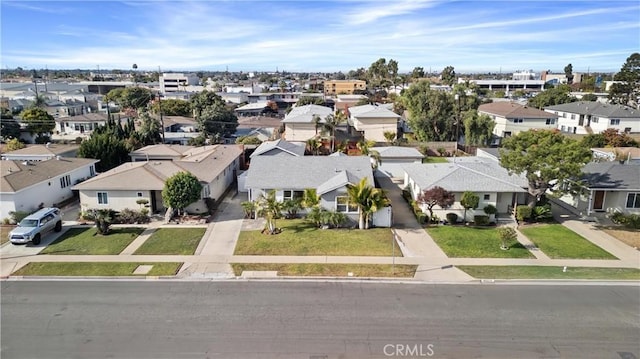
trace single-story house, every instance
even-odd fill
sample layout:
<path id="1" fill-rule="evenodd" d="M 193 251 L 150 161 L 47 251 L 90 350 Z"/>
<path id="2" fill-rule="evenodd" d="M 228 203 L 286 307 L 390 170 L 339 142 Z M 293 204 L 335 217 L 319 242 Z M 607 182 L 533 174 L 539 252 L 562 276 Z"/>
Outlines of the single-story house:
<path id="1" fill-rule="evenodd" d="M 498 144 L 503 138 L 515 135 L 521 132 L 533 129 L 545 129 L 547 130 L 556 129 L 557 125 L 558 115 L 535 108 L 513 102 L 493 102 L 480 105 L 478 109 L 478 113 L 487 115 L 493 119 L 495 123 L 493 131 L 495 138 L 494 143 Z"/>
<path id="2" fill-rule="evenodd" d="M 275 189 L 276 200 L 283 201 L 287 199 L 302 198 L 305 189 L 315 189 L 321 200 L 321 207 L 328 210 L 342 212 L 356 222 L 358 218 L 358 207 L 348 202 L 347 189 L 347 184 L 357 184 L 362 178 L 366 178 L 369 184 L 374 185 L 373 173 L 369 157 L 364 156 L 257 156 L 252 159 L 245 183 L 249 201 L 257 201 L 263 195 Z M 382 226 L 381 222 L 386 222 L 390 225 L 390 218 L 376 220 L 374 215 L 374 225 Z"/>
<path id="3" fill-rule="evenodd" d="M 374 174 L 376 176 L 397 177 L 402 178 L 404 175 L 404 165 L 414 163 L 422 163 L 423 155 L 415 148 L 411 147 L 391 146 L 385 147 L 374 147 L 370 149 L 376 151 L 380 154 L 380 161 Z"/>
<path id="4" fill-rule="evenodd" d="M 95 165 L 99 160 L 94 159 L 59 157 L 35 161 L 25 160 L 1 160 L 0 165 L 0 171 L 2 175 L 0 182 L 0 220 L 9 217 L 9 212 L 15 211 L 32 212 L 41 207 L 54 207 L 73 196 L 72 186 L 96 175 Z"/>
<path id="5" fill-rule="evenodd" d="M 55 131 L 61 134 L 74 135 L 80 135 L 89 134 L 97 128 L 106 124 L 108 118 L 106 113 L 87 113 L 69 117 L 59 117 L 55 119 L 56 124 Z"/>
<path id="6" fill-rule="evenodd" d="M 405 166 L 404 187 L 410 189 L 414 201 L 424 191 L 437 186 L 441 187 L 455 195 L 455 202 L 449 209 L 442 209 L 436 206 L 433 212 L 442 219 L 450 212 L 456 213 L 462 220 L 464 213 L 464 209 L 460 203 L 463 193 L 469 191 L 476 193 L 480 200 L 477 210 L 467 210 L 467 220 L 473 219 L 473 215 L 484 215 L 484 207 L 490 204 L 496 207 L 498 214 L 509 215 L 513 213 L 512 209 L 517 205 L 527 203 L 528 193 L 528 183 L 525 177 L 514 175 L 510 175 L 507 170 L 494 161 L 478 157 L 464 157 L 456 159 L 456 162 L 427 164 L 410 164 Z M 425 205 L 422 210 L 428 213 Z"/>
<path id="7" fill-rule="evenodd" d="M 219 200 L 235 180 L 240 167 L 243 150 L 242 146 L 230 145 L 215 145 L 175 150 L 175 146 L 167 146 L 183 155 L 178 158 L 173 157 L 164 159 L 157 155 L 158 159 L 125 163 L 76 186 L 72 188 L 79 191 L 81 207 L 86 208 L 107 208 L 115 210 L 134 209 L 141 207 L 136 202 L 141 199 L 146 199 L 152 212 L 164 212 L 166 208 L 161 195 L 166 179 L 180 172 L 189 172 L 198 178 L 203 186 L 200 200 L 195 202 L 187 207 L 186 211 L 190 213 L 207 213 L 206 199 Z"/>
<path id="8" fill-rule="evenodd" d="M 128 154 L 133 162 L 159 160 L 179 160 L 187 155 L 189 151 L 195 150 L 195 146 L 174 145 L 162 144 L 158 144 L 156 145 L 150 145 L 131 152 Z"/>
<path id="9" fill-rule="evenodd" d="M 386 142 L 384 135 L 385 132 L 392 132 L 397 135 L 398 126 L 398 122 L 401 116 L 390 110 L 383 105 L 373 104 L 367 104 L 365 105 L 348 107 L 348 122 L 350 129 L 353 135 L 354 130 L 363 136 L 367 140 L 371 140 L 377 142 Z"/>
<path id="10" fill-rule="evenodd" d="M 294 107 L 288 115 L 281 121 L 285 126 L 284 138 L 288 141 L 292 141 L 305 142 L 321 133 L 321 128 L 317 128 L 314 119 L 317 115 L 320 119 L 319 122 L 320 126 L 325 123 L 325 118 L 330 115 L 333 115 L 333 110 L 327 107 L 312 104 L 296 107 Z"/>
<path id="11" fill-rule="evenodd" d="M 640 214 L 640 164 L 622 164 L 615 162 L 590 162 L 583 169 L 583 183 L 581 193 L 577 195 L 564 195 L 559 199 L 568 204 L 584 215 L 590 216 L 610 214 L 616 212 L 631 214 Z"/>
<path id="12" fill-rule="evenodd" d="M 28 145 L 21 149 L 3 153 L 1 155 L 2 160 L 27 161 L 42 161 L 52 159 L 58 157 L 76 157 L 77 150 L 79 149 L 79 145 L 73 144 L 72 145 L 66 144 L 53 144 L 50 143 L 42 145 Z"/>

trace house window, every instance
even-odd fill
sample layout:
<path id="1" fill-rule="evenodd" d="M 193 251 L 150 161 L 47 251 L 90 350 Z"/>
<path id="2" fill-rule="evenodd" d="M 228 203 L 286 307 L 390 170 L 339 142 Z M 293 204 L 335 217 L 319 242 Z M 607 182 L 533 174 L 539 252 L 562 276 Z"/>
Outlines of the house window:
<path id="1" fill-rule="evenodd" d="M 555 119 L 547 118 L 546 121 L 546 125 L 551 125 L 555 124 Z"/>
<path id="2" fill-rule="evenodd" d="M 521 118 L 514 118 L 513 121 L 515 123 L 523 123 L 523 119 Z"/>
<path id="3" fill-rule="evenodd" d="M 610 121 L 610 125 L 620 125 L 620 119 L 611 119 Z"/>
<path id="4" fill-rule="evenodd" d="M 507 131 L 503 132 L 503 137 L 510 137 L 512 135 L 511 131 Z"/>
<path id="5" fill-rule="evenodd" d="M 202 199 L 209 198 L 210 196 L 210 189 L 209 185 L 204 185 L 202 191 Z"/>
<path id="6" fill-rule="evenodd" d="M 624 130 L 625 133 L 630 133 L 631 131 L 631 127 L 626 127 Z"/>
<path id="7" fill-rule="evenodd" d="M 485 201 L 489 201 L 490 199 L 490 194 L 484 194 L 483 198 L 484 198 Z"/>
<path id="8" fill-rule="evenodd" d="M 594 123 L 598 123 L 599 120 L 598 117 L 592 117 L 591 122 Z"/>
<path id="9" fill-rule="evenodd" d="M 570 116 L 571 120 L 575 120 L 575 114 L 571 114 L 571 118 Z"/>
<path id="10" fill-rule="evenodd" d="M 70 179 L 70 175 L 67 175 L 60 178 L 60 180 L 61 188 L 65 188 L 69 186 L 71 182 Z"/>
<path id="11" fill-rule="evenodd" d="M 304 195 L 304 192 L 302 191 L 298 191 L 286 190 L 284 191 L 283 192 L 283 200 L 300 199 L 302 199 Z"/>
<path id="12" fill-rule="evenodd" d="M 564 132 L 566 131 L 566 129 L 565 125 L 561 125 L 561 131 Z"/>
<path id="13" fill-rule="evenodd" d="M 143 193 L 141 192 L 137 192 L 137 197 L 139 198 L 143 197 Z"/>
<path id="14" fill-rule="evenodd" d="M 98 204 L 107 205 L 108 203 L 108 193 L 106 192 L 97 192 Z"/>
<path id="15" fill-rule="evenodd" d="M 90 175 L 92 176 L 95 176 L 95 169 L 93 165 L 89 167 L 90 171 Z"/>
<path id="16" fill-rule="evenodd" d="M 338 212 L 349 213 L 358 213 L 358 206 L 348 201 L 348 197 L 344 196 L 336 196 L 336 211 Z"/>
<path id="17" fill-rule="evenodd" d="M 640 193 L 630 193 L 627 195 L 626 208 L 640 208 Z"/>

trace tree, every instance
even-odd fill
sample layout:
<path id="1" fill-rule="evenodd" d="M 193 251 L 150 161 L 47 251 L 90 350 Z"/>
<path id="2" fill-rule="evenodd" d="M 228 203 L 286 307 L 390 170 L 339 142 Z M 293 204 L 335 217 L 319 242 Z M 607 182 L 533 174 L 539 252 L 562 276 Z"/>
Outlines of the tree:
<path id="1" fill-rule="evenodd" d="M 255 136 L 241 136 L 237 138 L 235 142 L 238 144 L 248 144 L 259 145 L 263 142 L 260 139 Z"/>
<path id="2" fill-rule="evenodd" d="M 419 81 L 421 82 L 415 83 L 405 90 L 401 98 L 402 103 L 409 112 L 408 121 L 416 136 L 419 141 L 452 141 L 456 139 L 455 122 L 455 101 L 453 95 L 440 91 L 431 90 L 428 81 Z"/>
<path id="3" fill-rule="evenodd" d="M 18 150 L 24 148 L 25 148 L 25 144 L 20 141 L 16 138 L 12 138 L 6 142 L 6 145 L 5 150 L 8 152 Z"/>
<path id="4" fill-rule="evenodd" d="M 176 99 L 164 99 L 166 100 L 158 101 L 154 102 L 151 107 L 152 108 L 152 112 L 156 114 L 160 113 L 160 107 L 162 110 L 162 114 L 168 116 L 183 116 L 188 117 L 192 115 L 192 111 L 190 102 L 184 100 Z"/>
<path id="5" fill-rule="evenodd" d="M 490 144 L 493 137 L 493 130 L 496 124 L 494 120 L 489 116 L 485 114 L 479 115 L 476 110 L 470 110 L 465 113 L 463 122 L 465 127 L 465 140 L 468 145 L 481 146 L 486 146 Z"/>
<path id="6" fill-rule="evenodd" d="M 412 70 L 411 77 L 411 78 L 416 79 L 422 78 L 425 77 L 425 73 L 423 67 L 416 67 Z"/>
<path id="7" fill-rule="evenodd" d="M 398 63 L 396 60 L 390 59 L 387 65 L 387 75 L 392 85 L 395 87 L 398 81 Z"/>
<path id="8" fill-rule="evenodd" d="M 151 117 L 148 112 L 144 111 L 141 115 L 141 123 L 140 127 L 138 131 L 139 139 L 143 145 L 151 145 L 159 143 L 162 143 L 162 126 L 159 120 Z"/>
<path id="9" fill-rule="evenodd" d="M 632 138 L 625 133 L 619 133 L 618 129 L 611 128 L 606 130 L 601 133 L 605 140 L 605 146 L 616 147 L 633 147 L 638 146 L 638 143 Z"/>
<path id="10" fill-rule="evenodd" d="M 573 83 L 573 79 L 574 77 L 573 72 L 573 68 L 571 63 L 568 64 L 568 65 L 564 67 L 564 72 L 567 80 L 567 84 L 570 85 Z"/>
<path id="11" fill-rule="evenodd" d="M 319 155 L 322 147 L 322 142 L 315 138 L 312 138 L 306 141 L 306 152 L 312 155 Z"/>
<path id="12" fill-rule="evenodd" d="M 528 205 L 532 208 L 544 197 L 547 190 L 558 193 L 566 193 L 570 191 L 571 183 L 579 179 L 581 175 L 581 170 L 584 165 L 589 162 L 592 156 L 591 151 L 579 142 L 562 135 L 558 130 L 528 130 L 507 138 L 503 142 L 503 147 L 500 151 L 500 164 L 512 174 L 524 175 L 528 181 L 528 191 L 532 198 Z"/>
<path id="13" fill-rule="evenodd" d="M 570 86 L 563 84 L 558 86 L 551 89 L 546 90 L 529 99 L 528 104 L 529 106 L 534 107 L 541 109 L 548 106 L 556 105 L 578 101 L 575 97 L 570 96 L 571 88 Z"/>
<path id="14" fill-rule="evenodd" d="M 316 189 L 311 188 L 309 189 L 305 189 L 303 193 L 302 202 L 302 206 L 305 208 L 312 208 L 319 207 L 321 199 L 319 195 L 317 193 Z"/>
<path id="15" fill-rule="evenodd" d="M 208 137 L 219 138 L 230 136 L 236 131 L 238 124 L 238 119 L 233 112 L 224 106 L 210 106 L 203 109 L 197 117 L 196 115 L 196 120 L 201 131 L 205 133 Z"/>
<path id="16" fill-rule="evenodd" d="M 44 109 L 38 108 L 30 108 L 25 110 L 21 114 L 22 122 L 27 125 L 26 128 L 27 131 L 32 134 L 43 135 L 50 134 L 55 127 L 55 121 L 54 117 L 47 113 Z"/>
<path id="17" fill-rule="evenodd" d="M 179 172 L 165 180 L 165 185 L 162 192 L 162 198 L 165 205 L 171 208 L 177 209 L 179 214 L 180 212 L 189 205 L 195 202 L 201 198 L 202 185 L 196 176 L 188 172 Z"/>
<path id="18" fill-rule="evenodd" d="M 379 152 L 370 148 L 375 145 L 375 141 L 362 139 L 356 145 L 357 149 L 360 151 L 361 155 L 369 156 L 372 160 L 372 167 L 376 168 L 381 162 L 381 156 Z"/>
<path id="19" fill-rule="evenodd" d="M 107 235 L 110 231 L 110 227 L 114 220 L 115 216 L 115 212 L 110 209 L 93 209 L 91 215 L 94 219 L 97 230 L 97 233 L 101 235 Z"/>
<path id="20" fill-rule="evenodd" d="M 127 109 L 136 110 L 146 107 L 155 97 L 152 91 L 146 88 L 136 86 L 134 87 L 118 88 L 110 91 L 106 96 L 107 100 L 115 102 L 122 109 Z"/>
<path id="21" fill-rule="evenodd" d="M 376 211 L 388 204 L 388 201 L 384 195 L 384 193 L 381 189 L 375 188 L 368 184 L 368 180 L 365 176 L 356 185 L 348 184 L 347 189 L 348 199 L 349 203 L 357 206 L 359 215 L 359 222 L 358 220 L 359 229 L 368 229 L 368 224 L 370 216 Z"/>
<path id="22" fill-rule="evenodd" d="M 466 214 L 468 209 L 475 209 L 478 207 L 479 203 L 479 196 L 473 192 L 469 191 L 465 191 L 462 196 L 460 202 L 464 209 L 464 219 L 465 223 L 467 221 Z"/>
<path id="23" fill-rule="evenodd" d="M 444 84 L 451 86 L 453 86 L 456 80 L 456 74 L 453 66 L 448 66 L 443 69 L 443 70 L 441 74 L 441 79 Z"/>
<path id="24" fill-rule="evenodd" d="M 322 126 L 323 130 L 329 133 L 331 137 L 331 151 L 333 154 L 335 147 L 335 136 L 337 127 L 344 121 L 344 117 L 336 115 L 329 115 L 325 117 L 324 122 Z"/>
<path id="25" fill-rule="evenodd" d="M 598 100 L 598 96 L 592 93 L 589 93 L 582 96 L 581 101 L 596 101 Z"/>
<path id="26" fill-rule="evenodd" d="M 503 226 L 498 228 L 498 233 L 501 240 L 501 244 L 500 248 L 503 250 L 508 250 L 509 248 L 509 243 L 511 243 L 517 240 L 517 233 L 514 228 L 506 226 Z"/>
<path id="27" fill-rule="evenodd" d="M 435 186 L 420 193 L 417 198 L 417 202 L 426 206 L 429 213 L 429 217 L 430 219 L 434 218 L 433 207 L 437 205 L 444 209 L 448 208 L 455 202 L 455 197 L 453 193 L 446 191 L 443 187 Z"/>
<path id="28" fill-rule="evenodd" d="M 17 120 L 13 119 L 13 115 L 7 108 L 1 108 L 0 120 L 0 137 L 5 140 L 12 139 L 16 139 L 20 137 L 20 125 Z"/>
<path id="29" fill-rule="evenodd" d="M 323 105 L 324 101 L 322 97 L 312 96 L 301 96 L 297 102 L 296 101 L 296 106 L 302 106 L 311 104 L 318 105 Z"/>
<path id="30" fill-rule="evenodd" d="M 275 189 L 265 194 L 265 192 L 261 195 L 257 202 L 258 215 L 263 216 L 266 220 L 265 231 L 269 234 L 277 234 L 278 230 L 276 226 L 276 220 L 280 218 L 283 207 L 281 202 L 277 201 L 275 193 Z"/>
<path id="31" fill-rule="evenodd" d="M 93 133 L 90 138 L 82 142 L 78 151 L 77 156 L 81 158 L 92 158 L 101 160 L 96 165 L 96 170 L 99 172 L 107 171 L 118 166 L 123 163 L 127 162 L 129 158 L 129 153 L 132 149 L 126 145 L 125 141 L 117 138 L 108 133 Z"/>
<path id="32" fill-rule="evenodd" d="M 614 81 L 618 81 L 612 85 L 609 91 L 609 98 L 612 103 L 626 105 L 636 108 L 638 107 L 638 100 L 640 97 L 640 53 L 633 53 L 628 57 L 618 73 L 614 77 Z"/>

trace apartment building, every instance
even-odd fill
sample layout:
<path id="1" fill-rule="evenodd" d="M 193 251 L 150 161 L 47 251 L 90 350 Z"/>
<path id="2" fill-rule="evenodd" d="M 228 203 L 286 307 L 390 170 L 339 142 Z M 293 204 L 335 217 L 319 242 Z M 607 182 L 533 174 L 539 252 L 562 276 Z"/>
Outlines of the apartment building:
<path id="1" fill-rule="evenodd" d="M 545 111 L 554 114 L 558 116 L 558 127 L 562 132 L 578 134 L 601 133 L 608 129 L 616 129 L 620 132 L 633 133 L 640 133 L 640 111 L 627 106 L 614 104 L 608 104 L 595 101 L 578 101 L 564 104 L 545 107 Z"/>
<path id="2" fill-rule="evenodd" d="M 354 94 L 354 91 L 358 90 L 362 90 L 362 91 L 366 89 L 366 81 L 360 80 L 326 80 L 324 83 L 324 91 L 325 95 L 332 96 L 343 94 Z"/>

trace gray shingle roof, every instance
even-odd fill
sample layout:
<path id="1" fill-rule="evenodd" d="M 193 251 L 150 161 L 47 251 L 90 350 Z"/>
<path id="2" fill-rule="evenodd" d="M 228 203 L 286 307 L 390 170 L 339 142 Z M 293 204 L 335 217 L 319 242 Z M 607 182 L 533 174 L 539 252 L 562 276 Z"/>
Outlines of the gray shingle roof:
<path id="1" fill-rule="evenodd" d="M 625 190 L 640 191 L 640 165 L 634 164 L 621 164 L 617 162 L 590 162 L 583 169 L 584 174 L 583 179 L 587 182 L 587 186 L 592 189 L 606 189 Z"/>
<path id="2" fill-rule="evenodd" d="M 324 123 L 324 118 L 328 116 L 333 114 L 333 109 L 323 106 L 316 105 L 310 104 L 312 105 L 306 105 L 293 108 L 290 113 L 286 115 L 284 119 L 280 122 L 287 123 L 312 123 L 314 115 L 319 116 L 321 120 L 320 123 Z"/>
<path id="3" fill-rule="evenodd" d="M 417 149 L 412 147 L 392 146 L 388 146 L 386 147 L 372 147 L 371 150 L 377 151 L 380 155 L 382 159 L 387 158 L 404 158 L 408 157 L 413 158 L 422 158 L 424 157 Z"/>
<path id="4" fill-rule="evenodd" d="M 452 163 L 422 164 L 408 164 L 403 167 L 410 178 L 412 178 L 421 189 L 427 189 L 435 186 L 439 186 L 451 192 L 462 192 L 466 191 L 481 192 L 527 192 L 524 188 L 528 187 L 527 181 L 524 177 L 508 174 L 507 170 L 494 161 L 477 158 L 474 157 Z"/>
<path id="5" fill-rule="evenodd" d="M 559 111 L 585 115 L 594 115 L 609 118 L 640 118 L 640 111 L 627 106 L 612 104 L 606 104 L 595 101 L 580 101 L 569 103 L 545 107 L 545 110 Z"/>
<path id="6" fill-rule="evenodd" d="M 95 163 L 100 161 L 95 159 L 75 158 L 60 158 L 59 160 L 55 159 L 31 162 L 27 165 L 20 161 L 3 160 L 0 166 L 2 177 L 0 181 L 0 192 L 7 193 L 16 192 L 36 184 Z"/>
<path id="7" fill-rule="evenodd" d="M 374 181 L 370 158 L 366 156 L 350 156 L 342 157 L 320 156 L 288 157 L 272 156 L 256 156 L 251 162 L 246 181 L 246 188 L 263 189 L 288 189 L 303 190 L 309 188 L 317 188 L 326 183 L 323 190 L 340 181 L 338 175 L 342 172 L 348 171 L 348 180 L 357 182 L 364 177 L 368 178 L 369 183 L 373 185 Z"/>
<path id="8" fill-rule="evenodd" d="M 293 156 L 304 156 L 305 149 L 304 145 L 300 145 L 289 142 L 281 139 L 274 141 L 266 141 L 259 145 L 256 149 L 251 155 L 251 158 L 255 157 L 275 149 L 278 149 L 284 152 Z"/>
<path id="9" fill-rule="evenodd" d="M 367 104 L 365 105 L 349 107 L 348 110 L 351 116 L 358 117 L 386 118 L 398 118 L 401 116 L 386 108 L 382 105 L 375 105 Z"/>

